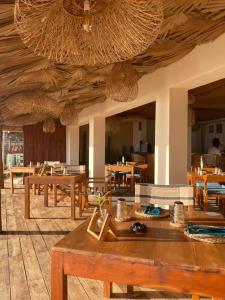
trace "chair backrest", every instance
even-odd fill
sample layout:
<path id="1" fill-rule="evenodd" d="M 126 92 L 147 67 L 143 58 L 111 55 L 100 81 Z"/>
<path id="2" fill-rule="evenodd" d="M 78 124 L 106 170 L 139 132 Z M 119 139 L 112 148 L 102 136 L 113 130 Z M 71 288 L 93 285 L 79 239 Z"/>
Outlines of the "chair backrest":
<path id="1" fill-rule="evenodd" d="M 66 170 L 68 174 L 71 173 L 77 173 L 75 172 L 80 173 L 85 173 L 86 171 L 86 166 L 84 165 L 65 165 Z"/>
<path id="2" fill-rule="evenodd" d="M 111 177 L 109 174 L 108 176 L 102 177 L 89 177 L 86 181 L 86 187 L 88 192 L 97 193 L 99 192 L 104 194 L 105 193 L 109 191 L 111 191 Z"/>
<path id="3" fill-rule="evenodd" d="M 44 161 L 44 164 L 49 166 L 52 167 L 53 167 L 60 164 L 60 161 Z"/>
<path id="4" fill-rule="evenodd" d="M 175 201 L 180 201 L 184 203 L 184 205 L 193 205 L 193 198 L 194 196 L 193 187 L 189 185 L 158 185 L 141 183 L 135 185 L 135 203 L 140 204 L 148 204 L 169 205 L 173 205 Z"/>
<path id="5" fill-rule="evenodd" d="M 214 154 L 192 154 L 192 167 L 200 167 L 200 161 L 202 156 L 203 159 L 204 167 L 220 167 L 221 163 L 221 159 L 220 155 Z"/>
<path id="6" fill-rule="evenodd" d="M 141 171 L 142 169 L 143 171 L 148 169 L 148 164 L 139 164 L 136 166 L 135 167 Z"/>
<path id="7" fill-rule="evenodd" d="M 145 163 L 145 157 L 143 155 L 135 153 L 132 153 L 131 156 L 133 161 L 137 163 Z"/>

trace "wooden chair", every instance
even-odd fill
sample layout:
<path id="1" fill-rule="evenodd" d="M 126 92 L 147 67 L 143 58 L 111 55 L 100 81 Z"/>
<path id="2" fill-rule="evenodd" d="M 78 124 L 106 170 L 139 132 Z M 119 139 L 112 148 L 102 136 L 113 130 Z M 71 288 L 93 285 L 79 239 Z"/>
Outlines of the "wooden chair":
<path id="1" fill-rule="evenodd" d="M 208 201 L 211 197 L 211 199 L 215 199 L 217 201 L 217 205 L 219 203 L 222 209 L 224 214 L 225 214 L 225 207 L 224 203 L 225 197 L 225 185 L 223 185 L 223 183 L 225 184 L 225 175 L 204 175 L 203 178 L 204 183 L 204 187 L 202 193 L 202 202 L 203 202 L 202 206 L 206 212 L 207 210 L 208 212 Z M 211 186 L 208 185 L 211 183 Z M 214 186 L 212 185 L 213 183 L 214 185 Z"/>
<path id="2" fill-rule="evenodd" d="M 143 155 L 136 153 L 132 153 L 131 156 L 133 162 L 143 164 L 141 163 L 145 163 L 145 157 Z"/>
<path id="3" fill-rule="evenodd" d="M 66 197 L 71 197 L 71 193 L 70 195 L 71 190 L 69 186 L 60 184 L 61 185 L 54 185 L 53 189 L 54 197 L 54 206 L 57 206 L 58 202 L 65 200 Z M 83 213 L 82 204 L 82 193 L 84 189 L 84 184 L 85 180 L 83 176 L 83 180 L 80 181 L 75 183 L 75 200 L 74 207 L 79 209 L 79 217 L 82 217 L 82 211 Z M 61 197 L 57 197 L 59 196 L 58 194 L 59 190 L 61 193 Z"/>
<path id="4" fill-rule="evenodd" d="M 120 188 L 121 183 L 122 185 L 122 180 L 120 174 L 117 172 L 113 172 L 110 165 L 106 164 L 105 167 L 105 175 L 106 177 L 109 176 L 111 177 L 111 188 L 112 186 L 115 192 L 117 188 L 117 186 L 119 190 Z"/>
<path id="5" fill-rule="evenodd" d="M 134 183 L 147 183 L 148 181 L 148 164 L 137 164 L 135 167 L 134 179 Z M 126 186 L 130 186 L 131 182 L 131 174 L 127 174 L 126 177 Z"/>
<path id="6" fill-rule="evenodd" d="M 204 185 L 203 175 L 197 173 L 197 172 L 194 167 L 191 172 L 187 172 L 187 183 L 193 187 L 194 191 L 194 207 L 199 206 L 197 207 L 201 207 L 202 197 Z M 215 168 L 203 168 L 203 172 L 208 174 L 212 174 L 215 173 Z M 208 184 L 208 188 L 215 188 L 215 186 L 210 183 Z"/>
<path id="7" fill-rule="evenodd" d="M 45 164 L 41 164 L 40 168 L 37 175 L 40 176 L 46 176 L 50 170 L 52 168 L 49 165 Z M 39 196 L 41 192 L 44 191 L 44 187 L 39 184 L 38 184 L 37 188 L 38 190 L 38 194 Z M 36 186 L 34 187 L 35 191 L 35 195 L 36 193 Z M 50 186 L 49 187 L 52 191 L 52 186 Z"/>
<path id="8" fill-rule="evenodd" d="M 58 185 L 54 186 L 54 192 L 55 206 L 57 206 L 57 203 L 63 200 L 67 197 L 70 197 L 70 189 L 68 186 L 64 185 Z M 78 173 L 80 174 L 84 174 L 85 176 L 86 170 L 86 166 L 84 165 L 66 165 L 64 164 L 63 168 L 64 168 L 67 175 L 73 175 Z M 81 188 L 78 184 L 76 187 L 76 189 L 80 194 L 82 191 L 82 186 Z M 61 193 L 61 197 L 59 199 L 58 195 L 58 191 L 62 192 Z M 63 175 L 63 172 L 61 168 L 60 170 L 60 174 Z M 53 171 L 55 171 L 57 172 L 54 168 Z M 77 199 L 78 202 L 78 197 L 76 197 Z"/>
<path id="9" fill-rule="evenodd" d="M 65 165 L 66 173 L 69 174 L 84 173 L 86 173 L 86 165 Z"/>
<path id="10" fill-rule="evenodd" d="M 82 210 L 83 210 L 95 207 L 98 205 L 95 200 L 95 196 L 99 193 L 104 194 L 108 193 L 107 197 L 106 198 L 106 205 L 111 205 L 112 198 L 111 197 L 112 186 L 111 177 L 109 174 L 108 176 L 102 177 L 91 177 L 87 178 L 82 196 Z"/>
<path id="11" fill-rule="evenodd" d="M 199 154 L 193 153 L 192 156 L 192 167 L 200 167 L 200 161 L 201 157 L 203 158 L 203 162 L 205 167 L 219 167 L 221 164 L 221 157 L 219 155 L 215 154 Z"/>

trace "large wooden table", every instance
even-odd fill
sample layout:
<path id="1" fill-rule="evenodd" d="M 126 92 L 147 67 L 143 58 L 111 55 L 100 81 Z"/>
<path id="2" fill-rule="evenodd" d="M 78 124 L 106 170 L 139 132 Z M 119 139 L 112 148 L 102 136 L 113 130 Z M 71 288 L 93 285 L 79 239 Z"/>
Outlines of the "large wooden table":
<path id="1" fill-rule="evenodd" d="M 14 174 L 26 174 L 33 175 L 37 173 L 38 173 L 39 167 L 34 166 L 32 167 L 28 166 L 30 167 L 23 167 L 19 166 L 21 167 L 11 167 L 10 170 L 10 174 L 11 190 L 12 195 L 14 192 Z"/>
<path id="2" fill-rule="evenodd" d="M 152 221 L 145 221 L 149 229 L 147 234 L 150 240 L 141 240 L 138 236 L 136 241 L 132 240 L 128 241 L 97 241 L 86 232 L 88 223 L 86 222 L 81 225 L 56 244 L 52 251 L 51 288 L 51 300 L 63 300 L 67 299 L 67 275 L 75 276 L 104 281 L 104 296 L 110 297 L 111 293 L 111 282 L 114 282 L 131 286 L 135 285 L 145 287 L 177 292 L 194 295 L 193 299 L 197 299 L 199 295 L 213 297 L 218 300 L 224 298 L 225 300 L 225 244 L 209 244 L 195 241 L 185 236 L 182 229 L 171 226 L 168 219 L 161 219 Z M 189 222 L 204 224 L 212 223 L 224 225 L 224 216 L 216 217 L 209 216 L 206 212 L 190 212 L 189 217 Z M 120 229 L 129 228 L 130 222 L 120 224 Z"/>
<path id="3" fill-rule="evenodd" d="M 75 205 L 77 201 L 78 207 L 78 214 L 80 217 L 81 211 L 81 201 L 79 201 L 81 196 L 80 193 L 82 189 L 82 185 L 85 179 L 85 175 L 83 174 L 76 174 L 78 175 L 70 176 L 67 175 L 63 176 L 56 176 L 58 175 L 46 176 L 48 175 L 43 176 L 35 175 L 26 177 L 25 180 L 25 218 L 28 219 L 30 218 L 30 186 L 33 185 L 44 185 L 44 206 L 48 207 L 48 189 L 49 185 L 53 185 L 54 190 L 55 190 L 57 185 L 64 185 L 69 186 L 70 190 L 71 204 L 71 219 L 75 220 L 76 216 L 76 207 Z M 54 195 L 55 197 L 55 192 Z M 56 203 L 56 198 L 55 201 Z"/>

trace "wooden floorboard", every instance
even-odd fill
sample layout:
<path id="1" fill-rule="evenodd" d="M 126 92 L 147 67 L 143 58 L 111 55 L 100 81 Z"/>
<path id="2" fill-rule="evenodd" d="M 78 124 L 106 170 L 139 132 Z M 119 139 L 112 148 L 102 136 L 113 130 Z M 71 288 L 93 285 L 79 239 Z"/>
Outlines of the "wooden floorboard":
<path id="1" fill-rule="evenodd" d="M 62 238 L 65 234 L 78 226 L 84 220 L 72 221 L 70 218 L 70 201 L 60 202 L 58 207 L 53 207 L 53 199 L 51 194 L 50 199 L 50 206 L 46 208 L 43 204 L 43 196 L 32 196 L 31 203 L 31 220 L 24 220 L 24 191 L 20 185 L 20 189 L 16 189 L 13 196 L 8 189 L 2 190 L 2 216 L 3 234 L 0 235 L 0 300 L 50 300 L 50 273 L 51 267 L 50 263 L 51 249 L 56 242 Z M 69 300 L 102 300 L 102 282 L 82 278 L 68 277 L 68 284 Z M 114 284 L 113 287 L 115 294 L 114 298 L 119 300 L 128 299 L 155 299 L 160 300 L 171 299 L 181 299 L 186 300 L 191 298 L 189 297 L 176 294 L 158 291 L 150 291 L 143 288 L 135 287 L 135 292 L 131 295 L 124 293 L 125 287 Z"/>

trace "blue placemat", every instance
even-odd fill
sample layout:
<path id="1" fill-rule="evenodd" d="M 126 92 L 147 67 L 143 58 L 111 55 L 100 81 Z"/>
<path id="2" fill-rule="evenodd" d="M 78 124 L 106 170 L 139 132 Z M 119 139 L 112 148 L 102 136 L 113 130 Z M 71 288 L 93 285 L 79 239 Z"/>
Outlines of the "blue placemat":
<path id="1" fill-rule="evenodd" d="M 158 207 L 147 206 L 144 210 L 144 214 L 149 215 L 155 215 L 157 216 L 161 214 L 161 209 L 162 208 Z"/>
<path id="2" fill-rule="evenodd" d="M 206 235 L 216 236 L 225 237 L 225 227 L 212 226 L 200 225 L 190 225 L 187 227 L 187 231 L 189 234 Z"/>

